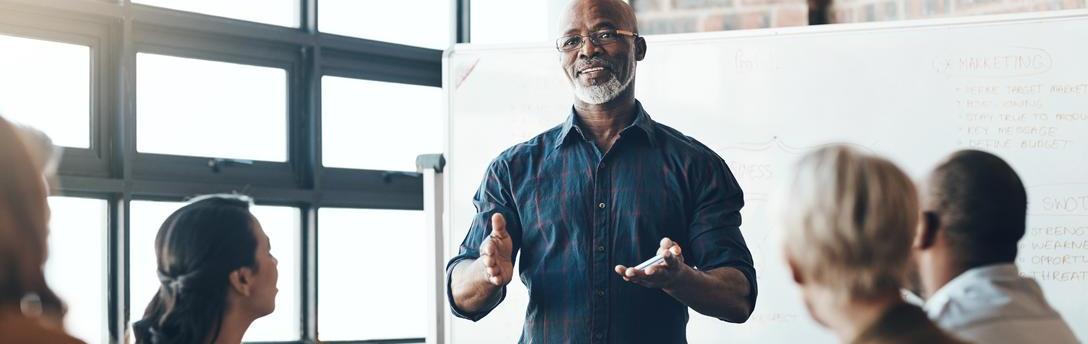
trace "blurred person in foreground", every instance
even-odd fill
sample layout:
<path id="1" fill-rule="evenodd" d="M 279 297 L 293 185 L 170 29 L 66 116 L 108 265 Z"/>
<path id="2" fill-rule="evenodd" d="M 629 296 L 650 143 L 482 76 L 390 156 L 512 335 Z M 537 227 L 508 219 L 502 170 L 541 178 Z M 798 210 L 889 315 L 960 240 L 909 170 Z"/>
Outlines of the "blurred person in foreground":
<path id="1" fill-rule="evenodd" d="M 788 205 L 782 200 L 777 204 L 785 234 L 785 255 L 793 278 L 799 286 L 808 311 L 819 324 L 831 330 L 842 343 L 922 343 L 931 344 L 960 343 L 933 324 L 921 309 L 904 301 L 899 289 L 905 285 L 911 253 L 911 242 L 917 228 L 919 208 L 914 184 L 899 168 L 885 159 L 858 152 L 845 146 L 832 145 L 807 154 L 802 158 L 788 187 L 790 199 Z"/>
<path id="2" fill-rule="evenodd" d="M 43 267 L 48 255 L 48 226 L 50 214 L 47 200 L 49 187 L 46 182 L 48 174 L 52 174 L 58 159 L 55 148 L 46 136 L 35 130 L 25 127 L 18 127 L 0 116 L 0 160 L 5 165 L 0 171 L 0 336 L 5 343 L 83 343 L 64 332 L 63 325 L 66 310 L 64 304 L 46 282 Z"/>

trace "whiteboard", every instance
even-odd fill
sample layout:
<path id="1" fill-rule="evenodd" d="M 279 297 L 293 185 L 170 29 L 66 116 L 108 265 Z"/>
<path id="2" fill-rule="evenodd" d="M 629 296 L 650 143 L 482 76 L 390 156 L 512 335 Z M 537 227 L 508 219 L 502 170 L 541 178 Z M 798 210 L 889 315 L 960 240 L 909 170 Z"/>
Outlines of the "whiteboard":
<path id="1" fill-rule="evenodd" d="M 636 95 L 654 119 L 701 141 L 725 159 L 746 193 L 742 230 L 754 257 L 760 290 L 756 308 L 747 324 L 729 324 L 691 312 L 687 339 L 692 343 L 834 342 L 834 337 L 811 321 L 782 260 L 778 230 L 766 213 L 768 199 L 797 156 L 828 142 L 847 142 L 865 150 L 888 156 L 916 178 L 925 175 L 943 157 L 957 149 L 971 147 L 996 152 L 1017 170 L 1029 190 L 1029 227 L 1018 258 L 1022 272 L 1036 277 L 1051 301 L 1083 340 L 1088 334 L 1088 250 L 1088 11 L 1073 11 L 936 20 L 647 37 L 648 53 L 637 69 Z M 489 162 L 503 150 L 563 122 L 573 99 L 551 44 L 489 46 L 459 45 L 445 55 L 445 87 L 448 94 L 447 257 L 455 255 L 475 212 L 471 200 Z M 519 337 L 528 297 L 524 286 L 515 278 L 504 303 L 478 323 L 455 318 L 448 329 L 453 343 L 512 343 Z"/>

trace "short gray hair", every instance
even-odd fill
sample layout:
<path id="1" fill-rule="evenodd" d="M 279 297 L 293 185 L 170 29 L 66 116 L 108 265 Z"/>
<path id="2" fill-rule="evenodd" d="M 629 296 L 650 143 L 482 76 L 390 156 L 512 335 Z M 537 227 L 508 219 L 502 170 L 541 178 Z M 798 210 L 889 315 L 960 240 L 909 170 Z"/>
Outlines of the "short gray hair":
<path id="1" fill-rule="evenodd" d="M 786 248 L 800 274 L 811 283 L 828 287 L 844 298 L 867 298 L 891 291 L 896 291 L 904 284 L 910 257 L 912 243 L 920 216 L 918 198 L 914 184 L 904 172 L 888 160 L 841 145 L 831 145 L 805 155 L 799 163 L 789 187 L 791 199 L 781 213 L 785 230 Z"/>

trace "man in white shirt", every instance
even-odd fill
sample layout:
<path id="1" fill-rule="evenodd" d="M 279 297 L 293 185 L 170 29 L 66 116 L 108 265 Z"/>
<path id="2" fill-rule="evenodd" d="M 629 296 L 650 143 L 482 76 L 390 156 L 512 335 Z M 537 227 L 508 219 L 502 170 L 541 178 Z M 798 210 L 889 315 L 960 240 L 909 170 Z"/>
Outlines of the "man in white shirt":
<path id="1" fill-rule="evenodd" d="M 955 153 L 938 166 L 919 189 L 922 203 L 923 220 L 914 243 L 918 282 L 927 300 L 924 307 L 930 318 L 945 330 L 965 340 L 980 343 L 1078 343 L 1077 338 L 1062 318 L 1047 302 L 1038 284 L 1031 278 L 1021 276 L 1014 263 L 1017 253 L 1017 243 L 1025 234 L 1027 203 L 1026 191 L 1019 177 L 1005 161 L 989 153 L 973 150 L 964 150 Z"/>

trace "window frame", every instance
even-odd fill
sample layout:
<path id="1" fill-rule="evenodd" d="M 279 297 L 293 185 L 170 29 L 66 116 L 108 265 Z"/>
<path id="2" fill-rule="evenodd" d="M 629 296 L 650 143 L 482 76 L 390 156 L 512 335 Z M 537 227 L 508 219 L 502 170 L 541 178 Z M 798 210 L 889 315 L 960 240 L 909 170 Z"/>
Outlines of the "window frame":
<path id="1" fill-rule="evenodd" d="M 109 197 L 102 197 L 102 195 L 88 192 L 71 192 L 63 194 L 53 194 L 49 197 L 60 197 L 86 199 L 104 202 L 106 213 L 102 215 L 106 221 L 103 234 L 104 238 L 106 257 L 104 257 L 107 263 L 103 270 L 107 273 L 103 279 L 101 287 L 106 291 L 105 300 L 103 307 L 107 312 L 107 320 L 102 322 L 108 326 L 105 332 L 108 337 L 112 338 L 112 323 L 115 299 L 116 295 L 113 289 L 113 282 L 115 278 L 111 267 L 113 246 L 113 233 L 112 226 L 115 222 L 113 209 L 114 203 Z"/>
<path id="2" fill-rule="evenodd" d="M 379 339 L 361 340 L 353 340 L 349 341 L 345 340 L 333 340 L 335 341 L 322 340 L 321 343 L 344 344 L 364 343 L 385 344 L 412 343 L 426 343 L 426 337 L 420 337 L 418 338 Z M 421 209 L 413 209 L 373 208 L 344 207 L 332 205 L 326 205 L 321 208 L 325 210 L 346 210 L 350 211 L 363 210 L 371 210 L 375 209 L 386 210 L 423 210 Z M 438 162 L 438 166 L 444 167 L 445 162 L 444 161 Z M 314 216 L 320 213 L 320 211 L 315 211 Z M 426 242 L 422 244 L 426 247 Z M 443 268 L 442 274 L 445 273 Z M 425 277 L 433 277 L 429 275 Z"/>
<path id="3" fill-rule="evenodd" d="M 332 48 L 324 50 L 319 75 L 316 80 L 317 97 L 321 96 L 321 77 L 327 76 L 425 86 L 442 87 L 441 65 L 433 65 L 432 61 L 442 61 L 442 52 L 435 50 L 403 50 L 399 56 L 408 61 L 392 69 L 375 60 L 380 58 L 364 51 Z M 322 166 L 323 176 L 321 185 L 327 189 L 360 191 L 368 189 L 376 193 L 373 201 L 388 200 L 397 205 L 388 209 L 422 209 L 422 197 L 416 203 L 415 199 L 407 199 L 397 196 L 407 193 L 422 194 L 422 175 L 417 173 L 326 167 Z M 379 49 L 392 49 L 405 46 L 382 42 L 374 42 L 373 47 Z M 315 119 L 319 123 L 322 119 L 322 113 L 319 99 Z M 351 40 L 351 38 L 339 36 L 330 36 L 329 41 Z M 316 144 L 320 146 L 322 142 L 322 133 L 318 131 Z M 317 165 L 322 165 L 321 156 L 316 156 Z M 343 202 L 334 202 L 335 205 L 344 206 Z"/>
<path id="4" fill-rule="evenodd" d="M 125 343 L 129 310 L 143 305 L 128 299 L 129 261 L 130 201 L 183 201 L 198 194 L 239 192 L 252 196 L 259 205 L 290 206 L 299 209 L 300 266 L 298 287 L 301 313 L 298 339 L 276 343 L 317 343 L 317 265 L 318 209 L 324 207 L 371 209 L 423 210 L 423 180 L 420 173 L 323 167 L 321 161 L 321 79 L 324 75 L 437 87 L 442 87 L 442 51 L 405 45 L 318 32 L 317 0 L 299 0 L 299 27 L 292 28 L 132 3 L 128 0 L 0 0 L 0 34 L 90 46 L 90 140 L 88 149 L 66 148 L 52 195 L 101 199 L 107 202 L 107 303 L 108 343 Z M 207 165 L 213 159 L 137 152 L 136 147 L 136 56 L 139 52 L 285 69 L 287 77 L 287 162 L 254 161 L 252 165 L 225 164 L 215 173 Z M 466 42 L 468 0 L 449 0 L 451 5 L 451 42 Z M 335 343 L 423 343 L 424 338 L 391 338 L 380 340 L 331 342 Z"/>
<path id="5" fill-rule="evenodd" d="M 85 46 L 89 47 L 89 96 L 88 122 L 89 135 L 88 148 L 62 147 L 64 158 L 58 168 L 58 172 L 67 175 L 75 175 L 95 177 L 103 177 L 108 175 L 109 144 L 107 132 L 107 114 L 113 113 L 109 80 L 114 58 L 110 44 L 116 36 L 108 21 L 101 18 L 87 18 L 91 20 L 75 20 L 71 18 L 51 18 L 35 11 L 15 9 L 11 11 L 6 10 L 0 13 L 0 34 L 21 38 Z"/>

